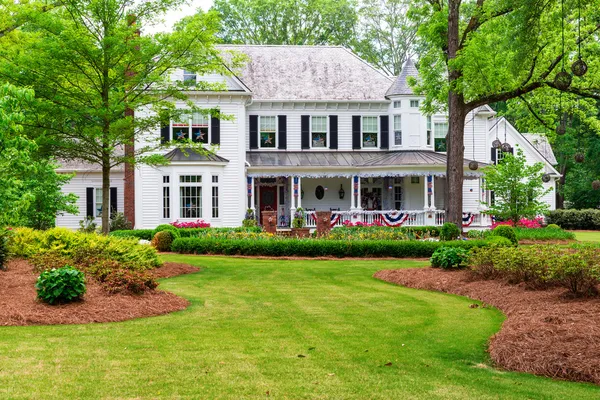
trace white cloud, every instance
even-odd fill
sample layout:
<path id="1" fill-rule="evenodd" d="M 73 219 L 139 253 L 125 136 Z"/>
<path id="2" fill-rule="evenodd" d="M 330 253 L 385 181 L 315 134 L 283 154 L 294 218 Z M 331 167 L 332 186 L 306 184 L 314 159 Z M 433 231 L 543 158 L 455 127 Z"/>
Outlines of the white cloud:
<path id="1" fill-rule="evenodd" d="M 144 30 L 149 33 L 162 32 L 166 32 L 170 31 L 175 23 L 184 17 L 189 15 L 193 15 L 199 7 L 206 12 L 213 4 L 213 0 L 191 0 L 185 5 L 175 10 L 168 12 L 165 16 L 163 21 L 154 26 L 148 27 Z"/>

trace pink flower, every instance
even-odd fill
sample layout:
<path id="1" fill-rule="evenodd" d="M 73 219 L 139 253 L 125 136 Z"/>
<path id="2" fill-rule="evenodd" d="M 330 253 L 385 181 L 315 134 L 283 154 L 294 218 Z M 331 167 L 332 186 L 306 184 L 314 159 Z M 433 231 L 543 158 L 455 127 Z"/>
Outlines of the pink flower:
<path id="1" fill-rule="evenodd" d="M 200 219 L 196 221 L 184 222 L 176 221 L 171 223 L 171 225 L 177 228 L 206 228 L 210 227 L 210 223 L 208 223 Z"/>

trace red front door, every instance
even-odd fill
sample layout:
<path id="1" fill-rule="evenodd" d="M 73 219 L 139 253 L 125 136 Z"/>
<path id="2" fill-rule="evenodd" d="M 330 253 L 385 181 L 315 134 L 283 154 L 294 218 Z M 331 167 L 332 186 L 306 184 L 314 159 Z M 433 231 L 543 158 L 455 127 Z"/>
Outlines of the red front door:
<path id="1" fill-rule="evenodd" d="M 261 214 L 263 211 L 277 211 L 277 186 L 264 186 L 260 188 L 260 204 L 259 206 Z M 261 218 L 260 221 L 262 221 L 262 217 L 258 216 Z"/>

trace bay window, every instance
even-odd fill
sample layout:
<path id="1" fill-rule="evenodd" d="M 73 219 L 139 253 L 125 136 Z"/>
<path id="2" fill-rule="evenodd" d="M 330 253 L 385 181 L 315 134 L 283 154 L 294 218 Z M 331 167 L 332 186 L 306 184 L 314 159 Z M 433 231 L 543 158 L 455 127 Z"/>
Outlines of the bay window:
<path id="1" fill-rule="evenodd" d="M 179 185 L 180 183 L 180 218 L 194 218 L 192 219 L 202 218 L 202 175 L 186 175 L 184 176 L 180 176 Z"/>

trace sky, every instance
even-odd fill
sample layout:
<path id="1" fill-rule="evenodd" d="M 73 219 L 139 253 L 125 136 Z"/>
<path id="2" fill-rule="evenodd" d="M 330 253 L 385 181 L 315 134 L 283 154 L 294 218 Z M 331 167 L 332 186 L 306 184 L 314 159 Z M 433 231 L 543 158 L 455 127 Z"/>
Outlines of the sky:
<path id="1" fill-rule="evenodd" d="M 185 16 L 194 14 L 197 9 L 201 8 L 206 12 L 212 5 L 214 0 L 189 0 L 188 5 L 184 6 L 177 10 L 174 10 L 166 14 L 164 23 L 158 25 L 148 30 L 151 32 L 170 31 L 173 24 Z"/>

